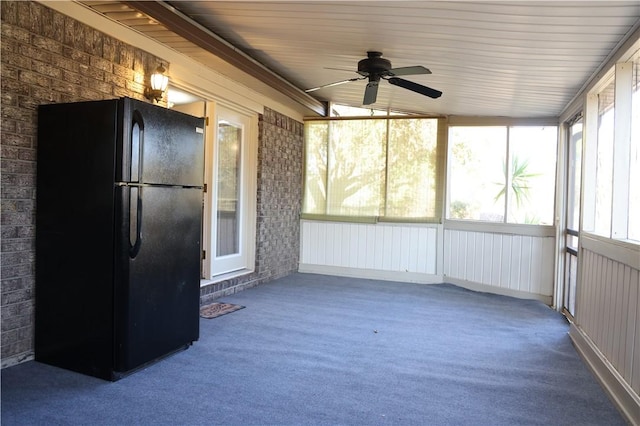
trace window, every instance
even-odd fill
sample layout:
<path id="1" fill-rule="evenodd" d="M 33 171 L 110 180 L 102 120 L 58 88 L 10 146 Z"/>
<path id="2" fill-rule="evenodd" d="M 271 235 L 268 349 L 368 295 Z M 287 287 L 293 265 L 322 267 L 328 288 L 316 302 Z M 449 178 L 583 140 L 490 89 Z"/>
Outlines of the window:
<path id="1" fill-rule="evenodd" d="M 432 217 L 436 216 L 435 210 L 437 189 L 436 185 L 437 143 L 437 120 L 413 119 L 393 120 L 389 122 L 389 127 L 387 173 L 387 199 L 385 217 L 409 218 Z"/>
<path id="2" fill-rule="evenodd" d="M 584 209 L 583 226 L 585 231 L 608 238 L 640 243 L 640 82 L 639 74 L 640 50 L 625 62 L 617 63 L 587 97 L 585 168 Z"/>
<path id="3" fill-rule="evenodd" d="M 602 92 L 598 94 L 598 113 L 597 152 L 595 204 L 595 224 L 594 233 L 602 235 L 609 236 L 611 231 L 612 180 L 613 178 L 613 154 L 614 132 L 614 94 L 615 84 L 613 80 Z"/>
<path id="4" fill-rule="evenodd" d="M 504 186 L 504 176 L 503 169 L 505 165 L 507 136 L 506 127 L 451 127 L 449 131 L 449 152 L 448 159 L 450 172 L 449 177 L 449 218 L 485 221 L 504 221 L 505 213 L 504 202 L 498 202 L 499 198 L 503 198 Z"/>
<path id="5" fill-rule="evenodd" d="M 449 128 L 449 195 L 448 218 L 456 219 L 525 224 L 553 225 L 557 135 L 557 126 L 454 126 Z"/>
<path id="6" fill-rule="evenodd" d="M 384 191 L 386 141 L 387 135 L 386 120 L 348 120 L 329 123 L 328 166 L 328 179 L 326 191 L 326 214 L 342 216 L 370 216 L 374 217 L 382 215 L 384 207 L 383 201 Z"/>
<path id="7" fill-rule="evenodd" d="M 373 114 L 372 118 L 359 118 L 310 120 L 305 123 L 305 189 L 303 207 L 303 214 L 327 217 L 367 218 L 371 220 L 386 219 L 439 220 L 438 191 L 438 118 L 389 117 Z"/>
<path id="8" fill-rule="evenodd" d="M 630 168 L 629 181 L 629 192 L 628 239 L 640 242 L 640 54 L 637 54 L 633 63 L 633 90 L 632 94 L 631 135 Z"/>

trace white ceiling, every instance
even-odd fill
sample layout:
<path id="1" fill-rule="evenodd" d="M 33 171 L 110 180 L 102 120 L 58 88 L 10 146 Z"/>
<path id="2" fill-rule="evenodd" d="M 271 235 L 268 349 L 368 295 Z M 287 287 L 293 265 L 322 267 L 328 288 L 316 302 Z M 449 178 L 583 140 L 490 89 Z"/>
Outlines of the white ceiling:
<path id="1" fill-rule="evenodd" d="M 402 77 L 406 79 L 443 91 L 441 99 L 431 99 L 381 81 L 375 108 L 421 113 L 473 116 L 544 117 L 558 116 L 591 76 L 595 74 L 610 55 L 640 23 L 640 1 L 591 1 L 571 2 L 557 1 L 473 2 L 419 1 L 283 1 L 175 1 L 169 3 L 183 14 L 210 30 L 302 90 L 355 77 L 358 62 L 370 50 L 381 51 L 394 67 L 424 65 L 434 74 Z M 114 2 L 85 1 L 90 7 L 205 62 L 213 60 L 202 49 L 180 37 L 169 35 L 162 25 L 113 6 Z M 355 106 L 361 106 L 366 81 L 357 81 L 319 90 L 310 94 L 320 100 Z M 219 59 L 214 66 L 233 77 L 233 68 L 221 66 Z"/>

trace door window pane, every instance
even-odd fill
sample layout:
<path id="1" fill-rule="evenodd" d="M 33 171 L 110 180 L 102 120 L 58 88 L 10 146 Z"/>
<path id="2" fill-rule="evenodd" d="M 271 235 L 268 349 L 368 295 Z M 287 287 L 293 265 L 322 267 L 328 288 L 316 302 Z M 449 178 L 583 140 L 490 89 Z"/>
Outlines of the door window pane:
<path id="1" fill-rule="evenodd" d="M 239 253 L 239 205 L 240 195 L 240 167 L 242 132 L 242 128 L 221 120 L 218 125 L 217 170 L 216 180 L 217 184 L 217 226 L 216 253 L 217 257 Z"/>
<path id="2" fill-rule="evenodd" d="M 504 199 L 505 179 L 504 173 L 507 137 L 507 127 L 451 127 L 449 134 L 449 159 L 450 178 L 449 219 L 462 219 L 503 222 L 505 213 Z"/>

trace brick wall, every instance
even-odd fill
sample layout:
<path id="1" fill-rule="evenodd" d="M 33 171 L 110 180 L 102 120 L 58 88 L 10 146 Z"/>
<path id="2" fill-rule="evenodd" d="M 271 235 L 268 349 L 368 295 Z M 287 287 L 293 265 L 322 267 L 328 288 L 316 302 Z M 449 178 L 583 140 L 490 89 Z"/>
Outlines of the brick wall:
<path id="1" fill-rule="evenodd" d="M 259 116 L 259 128 L 257 200 L 256 264 L 254 273 L 210 285 L 201 289 L 201 303 L 206 304 L 219 297 L 239 291 L 289 274 L 298 270 L 300 240 L 299 233 L 299 217 L 301 209 L 302 189 L 303 143 L 304 128 L 303 124 L 266 107 L 264 113 Z"/>
<path id="2" fill-rule="evenodd" d="M 299 217 L 301 210 L 303 176 L 303 147 L 304 125 L 275 111 L 265 108 L 264 115 L 260 117 L 260 131 L 258 171 L 258 209 L 257 248 L 257 266 L 262 279 L 276 279 L 298 270 L 300 243 L 299 231 L 300 227 Z"/>
<path id="3" fill-rule="evenodd" d="M 33 356 L 34 272 L 36 153 L 36 109 L 38 104 L 107 99 L 127 96 L 143 100 L 145 76 L 156 68 L 160 59 L 106 35 L 37 3 L 2 0 L 1 5 L 1 133 L 0 152 L 1 182 L 0 187 L 1 209 L 0 213 L 1 261 L 0 267 L 1 293 L 1 350 L 2 368 Z"/>

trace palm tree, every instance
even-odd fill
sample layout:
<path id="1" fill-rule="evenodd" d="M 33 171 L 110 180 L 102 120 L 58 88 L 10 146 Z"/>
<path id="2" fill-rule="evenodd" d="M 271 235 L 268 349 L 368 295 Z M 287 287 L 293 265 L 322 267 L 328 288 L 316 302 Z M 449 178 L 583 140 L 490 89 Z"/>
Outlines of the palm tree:
<path id="1" fill-rule="evenodd" d="M 529 164 L 528 160 L 521 161 L 517 156 L 513 156 L 510 170 L 511 176 L 511 190 L 516 201 L 516 206 L 521 207 L 522 203 L 528 200 L 530 190 L 530 186 L 529 180 L 534 177 L 538 176 L 540 174 L 529 173 L 528 168 Z M 507 189 L 507 175 L 506 164 L 503 162 L 503 168 L 505 177 L 505 181 L 497 184 L 503 186 L 494 198 L 496 202 L 503 196 L 504 196 Z"/>

